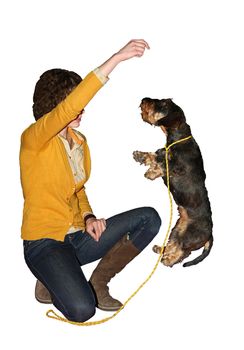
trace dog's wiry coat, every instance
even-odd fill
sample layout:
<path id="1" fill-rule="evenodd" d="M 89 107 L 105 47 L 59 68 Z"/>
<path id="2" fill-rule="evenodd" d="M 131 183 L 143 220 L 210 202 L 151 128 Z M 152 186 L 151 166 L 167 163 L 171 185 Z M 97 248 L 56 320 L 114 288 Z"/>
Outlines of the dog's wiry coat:
<path id="1" fill-rule="evenodd" d="M 162 261 L 166 266 L 172 266 L 177 263 L 182 261 L 191 254 L 192 251 L 204 247 L 202 254 L 195 259 L 182 265 L 187 266 L 196 264 L 203 260 L 209 253 L 213 244 L 212 227 L 212 216 L 211 209 L 205 182 L 206 177 L 200 150 L 194 138 L 192 136 L 190 139 L 176 144 L 169 150 L 168 158 L 170 175 L 170 190 L 177 205 L 180 216 L 170 234 L 168 243 L 163 254 Z M 157 100 L 156 99 L 144 98 L 141 103 L 142 119 L 152 125 L 160 126 L 167 136 L 167 147 L 174 142 L 187 137 L 191 135 L 190 127 L 187 123 L 182 109 L 178 106 L 170 99 Z M 166 184 L 165 148 L 161 148 L 154 153 L 134 151 L 133 155 L 135 160 L 143 164 L 150 166 L 145 175 L 146 178 L 153 180 L 161 176 Z M 154 246 L 153 251 L 159 254 L 162 247 Z"/>

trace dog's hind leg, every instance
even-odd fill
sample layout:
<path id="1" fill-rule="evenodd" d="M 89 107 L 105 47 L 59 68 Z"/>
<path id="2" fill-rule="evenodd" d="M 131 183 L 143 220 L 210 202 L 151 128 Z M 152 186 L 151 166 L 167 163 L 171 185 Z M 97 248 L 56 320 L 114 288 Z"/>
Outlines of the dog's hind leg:
<path id="1" fill-rule="evenodd" d="M 171 232 L 168 243 L 164 251 L 161 262 L 165 265 L 171 267 L 175 264 L 180 262 L 188 256 L 190 255 L 191 250 L 184 247 L 182 243 L 184 241 L 184 237 L 187 231 L 188 225 L 192 222 L 188 215 L 187 210 L 183 207 L 179 205 L 178 209 L 180 216 Z M 152 250 L 156 253 L 160 253 L 162 248 L 158 246 L 154 246 Z"/>
<path id="2" fill-rule="evenodd" d="M 187 252 L 183 250 L 181 246 L 177 241 L 171 240 L 170 240 L 165 248 L 161 261 L 165 266 L 167 266 L 171 267 L 175 264 L 180 262 L 187 257 L 190 253 L 185 253 Z M 158 254 L 160 254 L 162 248 L 159 246 L 156 245 L 153 247 L 153 251 Z"/>

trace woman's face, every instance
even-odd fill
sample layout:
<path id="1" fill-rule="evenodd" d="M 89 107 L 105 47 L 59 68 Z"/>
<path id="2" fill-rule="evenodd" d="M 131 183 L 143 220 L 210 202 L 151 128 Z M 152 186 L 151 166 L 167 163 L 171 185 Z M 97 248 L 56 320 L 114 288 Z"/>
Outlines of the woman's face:
<path id="1" fill-rule="evenodd" d="M 82 116 L 84 113 L 84 108 L 80 113 L 76 118 L 77 119 L 72 120 L 68 125 L 68 127 L 75 128 L 79 127 L 81 120 Z"/>

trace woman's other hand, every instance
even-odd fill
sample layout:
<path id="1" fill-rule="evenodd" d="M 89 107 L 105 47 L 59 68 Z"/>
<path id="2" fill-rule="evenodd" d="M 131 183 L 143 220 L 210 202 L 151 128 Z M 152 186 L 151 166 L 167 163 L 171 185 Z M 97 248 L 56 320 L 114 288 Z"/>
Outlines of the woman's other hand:
<path id="1" fill-rule="evenodd" d="M 106 220 L 104 219 L 89 218 L 86 222 L 86 231 L 94 240 L 98 242 L 102 234 L 106 228 Z"/>

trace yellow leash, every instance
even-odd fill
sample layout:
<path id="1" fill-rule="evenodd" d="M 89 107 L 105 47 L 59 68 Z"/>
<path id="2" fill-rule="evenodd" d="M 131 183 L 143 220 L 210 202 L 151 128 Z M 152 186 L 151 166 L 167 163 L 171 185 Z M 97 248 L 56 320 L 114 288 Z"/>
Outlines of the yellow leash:
<path id="1" fill-rule="evenodd" d="M 168 158 L 168 152 L 171 147 L 176 144 L 188 140 L 193 136 L 189 136 L 174 142 L 168 146 L 165 146 L 166 175 L 167 183 L 168 193 L 170 204 L 170 217 L 167 232 L 157 261 L 152 271 L 146 279 L 128 299 L 124 303 L 113 315 L 102 319 L 97 321 L 77 322 L 71 321 L 65 318 L 60 316 L 51 309 L 46 312 L 46 316 L 54 319 L 75 325 L 80 326 L 89 326 L 101 324 L 106 322 L 112 319 L 120 313 L 131 299 L 140 291 L 145 284 L 149 281 L 156 270 L 160 262 L 167 244 L 168 239 L 172 222 L 173 212 L 173 208 L 172 199 L 170 191 L 169 171 Z"/>

